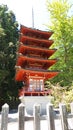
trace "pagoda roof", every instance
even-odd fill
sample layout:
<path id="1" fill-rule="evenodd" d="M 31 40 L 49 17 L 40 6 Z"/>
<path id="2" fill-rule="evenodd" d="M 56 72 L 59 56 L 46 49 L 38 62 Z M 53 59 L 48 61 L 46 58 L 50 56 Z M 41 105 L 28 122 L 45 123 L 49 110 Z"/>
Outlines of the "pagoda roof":
<path id="1" fill-rule="evenodd" d="M 20 33 L 21 33 L 28 36 L 35 36 L 39 38 L 47 39 L 54 33 L 50 31 L 49 32 L 40 30 L 39 29 L 29 28 L 23 25 L 21 25 L 20 29 Z"/>
<path id="2" fill-rule="evenodd" d="M 34 48 L 34 47 L 29 46 L 21 44 L 20 44 L 18 49 L 18 53 L 22 53 L 24 55 L 28 50 L 28 55 L 30 51 L 34 52 L 35 55 L 35 52 L 39 53 L 43 53 L 49 57 L 56 52 L 57 49 L 45 49 L 37 47 Z"/>
<path id="3" fill-rule="evenodd" d="M 19 68 L 21 69 L 18 69 L 15 76 L 15 80 L 18 81 L 23 81 L 27 78 L 26 77 L 32 76 L 39 77 L 43 77 L 44 79 L 44 80 L 52 78 L 56 76 L 56 74 L 57 76 L 59 72 L 55 71 L 44 71 L 30 70 L 25 69 Z"/>
<path id="4" fill-rule="evenodd" d="M 28 45 L 30 43 L 31 45 L 31 42 L 35 44 L 33 45 L 37 44 L 38 45 L 42 44 L 47 47 L 50 47 L 53 43 L 55 41 L 51 40 L 47 40 L 35 38 L 22 35 L 21 34 L 19 41 L 23 43 L 24 44 L 28 42 L 29 42 Z"/>
<path id="5" fill-rule="evenodd" d="M 29 63 L 33 64 L 37 65 L 35 64 L 39 64 L 43 66 L 45 65 L 46 67 L 50 67 L 51 66 L 57 62 L 57 59 L 42 59 L 34 58 L 25 56 L 21 55 L 23 56 L 18 56 L 18 57 L 17 61 L 16 66 L 22 66 L 20 67 L 24 68 L 27 62 L 29 65 Z"/>

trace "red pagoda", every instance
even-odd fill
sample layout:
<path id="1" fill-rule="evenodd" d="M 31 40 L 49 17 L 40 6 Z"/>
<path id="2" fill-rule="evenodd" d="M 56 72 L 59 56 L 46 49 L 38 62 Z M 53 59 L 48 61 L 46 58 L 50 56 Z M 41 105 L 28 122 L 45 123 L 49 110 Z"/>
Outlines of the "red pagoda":
<path id="1" fill-rule="evenodd" d="M 21 26 L 20 30 L 19 45 L 17 51 L 17 56 L 16 67 L 15 65 L 16 71 L 15 80 L 23 83 L 22 89 L 19 91 L 19 95 L 32 96 L 40 96 L 47 95 L 49 94 L 49 90 L 45 90 L 45 87 L 44 82 L 48 79 L 55 77 L 59 72 L 55 71 L 51 71 L 48 69 L 58 61 L 55 59 L 50 59 L 50 55 L 51 57 L 56 51 L 56 49 L 49 49 L 52 44 L 53 44 L 53 40 L 50 40 L 50 38 L 53 33 L 54 32 L 49 32 L 43 31 L 36 29 L 29 28 L 22 25 Z"/>

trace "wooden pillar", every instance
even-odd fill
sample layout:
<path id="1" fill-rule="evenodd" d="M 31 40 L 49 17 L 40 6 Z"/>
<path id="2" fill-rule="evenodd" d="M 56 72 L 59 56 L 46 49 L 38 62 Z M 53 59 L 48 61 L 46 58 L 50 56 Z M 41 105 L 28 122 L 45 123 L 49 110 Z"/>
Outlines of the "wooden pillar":
<path id="1" fill-rule="evenodd" d="M 33 110 L 34 122 L 34 130 L 40 130 L 40 105 L 39 104 L 35 104 Z"/>
<path id="2" fill-rule="evenodd" d="M 55 130 L 54 118 L 54 114 L 53 105 L 50 103 L 48 103 L 47 106 L 47 116 L 48 120 L 47 118 L 48 122 L 48 130 Z"/>
<path id="3" fill-rule="evenodd" d="M 68 125 L 67 118 L 67 114 L 66 105 L 64 104 L 60 104 L 59 106 L 60 110 L 61 120 L 62 130 L 68 130 Z"/>
<path id="4" fill-rule="evenodd" d="M 70 105 L 71 109 L 71 113 L 73 114 L 73 101 Z"/>
<path id="5" fill-rule="evenodd" d="M 23 103 L 21 103 L 18 107 L 19 118 L 18 119 L 18 123 L 19 127 L 18 125 L 18 130 L 25 130 L 25 117 L 24 119 L 25 115 L 25 107 Z"/>
<path id="6" fill-rule="evenodd" d="M 8 117 L 9 109 L 9 105 L 8 104 L 4 104 L 2 107 L 1 118 L 1 130 L 7 130 L 8 122 Z"/>

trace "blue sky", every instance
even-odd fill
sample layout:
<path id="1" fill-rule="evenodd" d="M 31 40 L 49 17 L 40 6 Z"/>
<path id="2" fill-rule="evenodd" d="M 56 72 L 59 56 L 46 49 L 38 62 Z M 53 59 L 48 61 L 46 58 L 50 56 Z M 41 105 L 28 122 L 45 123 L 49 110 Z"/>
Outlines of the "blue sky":
<path id="1" fill-rule="evenodd" d="M 49 21 L 49 13 L 47 11 L 46 4 L 46 0 L 14 0 L 16 1 L 10 0 L 0 0 L 0 4 L 4 4 L 8 6 L 9 10 L 12 10 L 16 16 L 16 20 L 20 23 L 18 24 L 22 24 L 29 27 L 32 27 L 32 7 L 33 5 L 34 15 L 34 27 L 38 29 L 46 30 L 46 28 L 44 24 L 47 24 Z M 73 3 L 73 0 L 69 0 L 70 3 Z M 71 14 L 72 12 L 73 14 L 72 10 L 73 12 L 73 8 L 72 7 Z"/>

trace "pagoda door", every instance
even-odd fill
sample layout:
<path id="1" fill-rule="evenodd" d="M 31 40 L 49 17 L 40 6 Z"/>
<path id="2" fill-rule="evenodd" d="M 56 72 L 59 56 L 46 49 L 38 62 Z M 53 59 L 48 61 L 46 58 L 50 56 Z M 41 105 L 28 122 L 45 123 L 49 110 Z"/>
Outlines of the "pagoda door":
<path id="1" fill-rule="evenodd" d="M 44 85 L 44 80 L 42 79 L 32 79 L 34 78 L 31 79 L 30 77 L 29 82 L 29 86 L 28 91 L 43 91 Z"/>

